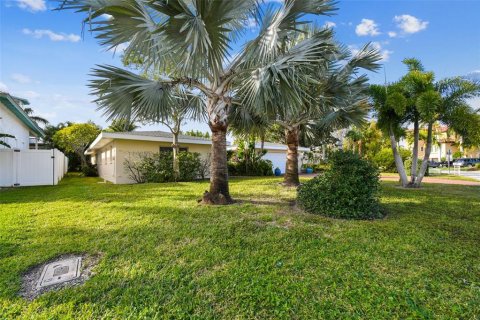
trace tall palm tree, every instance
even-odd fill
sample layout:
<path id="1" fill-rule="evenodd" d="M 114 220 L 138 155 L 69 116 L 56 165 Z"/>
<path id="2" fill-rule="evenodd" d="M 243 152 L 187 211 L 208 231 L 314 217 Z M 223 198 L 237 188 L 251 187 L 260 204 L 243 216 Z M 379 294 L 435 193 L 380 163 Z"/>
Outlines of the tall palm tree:
<path id="1" fill-rule="evenodd" d="M 290 107 L 299 104 L 305 95 L 303 83 L 314 81 L 309 74 L 302 71 L 315 64 L 324 54 L 324 36 L 320 34 L 303 41 L 285 51 L 281 49 L 286 38 L 299 31 L 299 27 L 311 23 L 305 20 L 307 15 L 329 15 L 336 9 L 332 0 L 287 0 L 280 6 L 269 6 L 265 11 L 258 0 L 233 1 L 229 0 L 180 0 L 158 1 L 136 0 L 58 0 L 62 3 L 60 9 L 71 9 L 87 14 L 85 21 L 89 22 L 96 37 L 107 48 L 115 48 L 122 44 L 129 43 L 125 53 L 130 61 L 141 60 L 143 64 L 150 66 L 164 76 L 155 81 L 145 79 L 138 75 L 113 66 L 99 66 L 92 72 L 96 79 L 92 83 L 93 93 L 98 95 L 97 102 L 108 117 L 131 116 L 163 118 L 169 114 L 169 107 L 175 86 L 182 85 L 198 92 L 205 100 L 205 109 L 212 134 L 212 158 L 210 191 L 203 197 L 206 203 L 232 203 L 228 183 L 226 141 L 229 113 L 236 95 L 247 96 L 261 106 L 278 97 L 288 100 Z M 253 19 L 259 24 L 259 31 L 256 37 L 242 46 L 238 46 L 241 34 L 250 28 L 247 23 Z M 113 18 L 106 20 L 100 17 L 107 13 Z M 241 47 L 240 51 L 234 54 L 232 47 Z"/>
<path id="2" fill-rule="evenodd" d="M 44 125 L 45 126 L 49 124 L 49 121 L 42 117 L 38 116 L 36 116 L 34 111 L 32 108 L 28 107 L 27 107 L 23 109 L 24 111 L 30 119 L 34 121 L 37 125 L 40 124 Z"/>
<path id="3" fill-rule="evenodd" d="M 433 141 L 433 127 L 436 122 L 443 123 L 457 132 L 467 141 L 478 134 L 480 127 L 480 118 L 472 108 L 467 104 L 467 100 L 480 94 L 480 84 L 460 78 L 450 78 L 435 82 L 433 72 L 425 72 L 419 60 L 415 59 L 407 59 L 403 61 L 407 66 L 409 71 L 399 82 L 384 86 L 371 86 L 372 99 L 378 114 L 378 123 L 389 135 L 397 169 L 403 187 L 419 188 L 428 167 Z M 398 134 L 405 125 L 414 124 L 412 169 L 410 182 L 408 180 L 403 163 L 397 149 Z M 418 171 L 416 165 L 418 155 L 418 142 L 420 134 L 420 124 L 425 124 L 427 128 L 426 146 L 422 165 Z"/>

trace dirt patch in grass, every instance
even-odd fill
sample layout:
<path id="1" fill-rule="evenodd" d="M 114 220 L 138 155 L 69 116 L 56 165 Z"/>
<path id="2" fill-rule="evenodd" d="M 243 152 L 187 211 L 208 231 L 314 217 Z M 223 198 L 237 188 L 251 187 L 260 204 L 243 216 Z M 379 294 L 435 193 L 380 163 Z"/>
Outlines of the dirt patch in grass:
<path id="1" fill-rule="evenodd" d="M 19 295 L 28 300 L 32 300 L 44 293 L 51 291 L 56 291 L 68 287 L 73 287 L 81 285 L 94 275 L 93 269 L 99 262 L 102 256 L 101 254 L 92 255 L 82 254 L 67 254 L 58 256 L 43 263 L 30 268 L 22 277 L 22 286 Z M 40 278 L 43 270 L 46 265 L 55 261 L 67 259 L 81 257 L 82 260 L 79 277 L 66 282 L 61 283 L 40 288 L 36 288 Z"/>

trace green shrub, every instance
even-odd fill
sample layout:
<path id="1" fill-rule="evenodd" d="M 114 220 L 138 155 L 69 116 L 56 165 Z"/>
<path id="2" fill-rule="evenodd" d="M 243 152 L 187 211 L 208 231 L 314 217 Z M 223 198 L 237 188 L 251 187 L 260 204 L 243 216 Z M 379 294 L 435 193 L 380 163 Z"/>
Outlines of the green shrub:
<path id="1" fill-rule="evenodd" d="M 84 165 L 81 167 L 81 171 L 84 177 L 98 177 L 98 173 L 96 165 L 88 164 L 89 165 Z"/>
<path id="2" fill-rule="evenodd" d="M 480 170 L 480 163 L 477 163 L 475 167 L 477 167 L 475 168 Z"/>
<path id="3" fill-rule="evenodd" d="M 412 165 L 412 158 L 409 158 L 405 160 L 404 164 L 407 175 L 410 174 L 411 169 Z M 423 162 L 423 160 L 419 159 L 418 158 L 417 167 L 417 173 L 419 172 Z"/>
<path id="4" fill-rule="evenodd" d="M 383 172 L 391 172 L 396 173 L 397 171 L 394 158 L 392 148 L 383 148 L 373 157 L 372 162 L 377 165 L 379 169 Z M 403 148 L 399 148 L 399 152 L 401 156 L 404 162 L 407 158 L 411 158 L 411 152 Z"/>
<path id="5" fill-rule="evenodd" d="M 307 211 L 312 213 L 324 215 L 336 218 L 351 219 L 373 219 L 383 217 L 378 198 L 379 186 L 379 173 L 377 168 L 372 164 L 366 160 L 361 159 L 358 155 L 351 152 L 340 151 L 333 154 L 330 158 L 330 168 L 326 169 L 325 173 L 316 178 L 310 180 L 299 187 L 297 200 L 299 205 Z"/>
<path id="6" fill-rule="evenodd" d="M 163 152 L 159 153 L 141 153 L 132 155 L 124 161 L 124 166 L 130 178 L 138 183 L 157 183 L 170 182 L 174 181 L 173 166 L 173 152 Z M 201 161 L 199 153 L 180 152 L 178 156 L 180 165 L 180 174 L 179 181 L 191 181 L 201 177 Z"/>
<path id="7" fill-rule="evenodd" d="M 258 159 L 253 163 L 248 162 L 244 161 L 228 161 L 228 171 L 230 176 L 273 176 L 273 163 L 269 160 Z"/>

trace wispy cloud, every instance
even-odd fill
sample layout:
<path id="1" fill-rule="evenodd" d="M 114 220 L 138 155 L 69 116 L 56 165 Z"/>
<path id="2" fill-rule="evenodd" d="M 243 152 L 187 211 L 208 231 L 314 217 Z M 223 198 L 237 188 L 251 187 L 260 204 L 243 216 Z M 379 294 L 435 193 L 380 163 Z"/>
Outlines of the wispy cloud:
<path id="1" fill-rule="evenodd" d="M 8 92 L 9 90 L 8 86 L 2 82 L 0 82 L 0 91 L 4 92 Z"/>
<path id="2" fill-rule="evenodd" d="M 23 34 L 31 36 L 38 39 L 45 37 L 49 38 L 52 41 L 58 42 L 59 41 L 76 42 L 80 41 L 81 37 L 80 36 L 75 34 L 57 33 L 47 29 L 39 29 L 31 30 L 27 28 L 26 28 L 22 30 Z"/>
<path id="3" fill-rule="evenodd" d="M 416 17 L 406 14 L 398 16 L 394 16 L 394 21 L 397 22 L 397 25 L 404 33 L 409 34 L 413 34 L 421 31 L 427 28 L 427 27 L 429 23 L 428 21 L 423 21 L 420 19 Z"/>
<path id="4" fill-rule="evenodd" d="M 15 73 L 11 75 L 11 79 L 16 82 L 22 84 L 26 84 L 31 83 L 31 78 L 28 76 L 23 74 L 17 73 Z"/>
<path id="5" fill-rule="evenodd" d="M 20 8 L 34 12 L 43 11 L 47 9 L 45 0 L 17 0 L 17 4 Z"/>
<path id="6" fill-rule="evenodd" d="M 379 27 L 378 29 L 378 24 L 373 20 L 365 18 L 361 20 L 361 23 L 356 26 L 356 34 L 359 36 L 376 36 L 380 34 Z"/>
<path id="7" fill-rule="evenodd" d="M 336 27 L 336 23 L 335 22 L 327 21 L 326 21 L 324 25 L 326 28 L 331 28 Z"/>
<path id="8" fill-rule="evenodd" d="M 389 30 L 388 35 L 390 38 L 394 38 L 397 37 L 398 34 L 396 33 L 398 32 L 390 31 Z"/>

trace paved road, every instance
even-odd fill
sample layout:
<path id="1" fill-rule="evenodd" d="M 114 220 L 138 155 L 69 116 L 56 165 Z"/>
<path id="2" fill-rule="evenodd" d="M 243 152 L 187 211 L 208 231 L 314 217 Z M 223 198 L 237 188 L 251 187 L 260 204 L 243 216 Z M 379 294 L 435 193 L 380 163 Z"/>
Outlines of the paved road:
<path id="1" fill-rule="evenodd" d="M 472 178 L 480 181 L 480 171 L 460 171 L 459 175 L 462 176 Z M 448 174 L 448 170 L 442 170 L 443 175 L 444 174 Z M 455 171 L 451 170 L 451 174 L 456 174 L 458 173 L 458 171 L 455 173 L 453 172 Z"/>
<path id="2" fill-rule="evenodd" d="M 472 181 L 452 180 L 440 178 L 432 177 L 424 177 L 422 181 L 422 183 L 444 184 L 457 185 L 478 186 L 480 186 L 480 181 L 476 182 Z M 381 180 L 384 181 L 399 181 L 399 177 L 395 176 L 381 176 Z"/>

